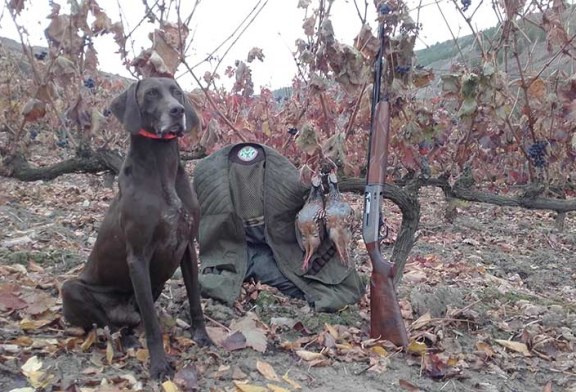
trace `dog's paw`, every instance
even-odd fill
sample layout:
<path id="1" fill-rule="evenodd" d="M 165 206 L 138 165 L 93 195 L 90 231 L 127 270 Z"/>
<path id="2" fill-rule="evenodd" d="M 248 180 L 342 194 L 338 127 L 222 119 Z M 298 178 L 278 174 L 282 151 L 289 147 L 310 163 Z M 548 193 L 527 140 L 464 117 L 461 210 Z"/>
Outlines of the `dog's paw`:
<path id="1" fill-rule="evenodd" d="M 157 380 L 163 380 L 170 377 L 174 375 L 174 370 L 166 358 L 160 359 L 162 360 L 151 361 L 150 370 L 150 377 Z"/>
<path id="2" fill-rule="evenodd" d="M 196 343 L 200 346 L 207 346 L 214 345 L 213 341 L 211 339 L 207 333 L 205 328 L 198 328 L 193 335 L 193 338 Z"/>

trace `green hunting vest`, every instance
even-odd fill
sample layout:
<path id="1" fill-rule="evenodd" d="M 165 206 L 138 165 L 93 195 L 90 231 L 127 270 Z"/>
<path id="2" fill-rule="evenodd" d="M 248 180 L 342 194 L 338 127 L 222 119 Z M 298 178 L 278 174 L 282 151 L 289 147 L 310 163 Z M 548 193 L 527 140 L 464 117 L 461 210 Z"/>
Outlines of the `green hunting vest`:
<path id="1" fill-rule="evenodd" d="M 329 240 L 322 244 L 316 255 L 311 268 L 304 272 L 301 267 L 304 254 L 297 242 L 295 228 L 295 217 L 302 207 L 309 188 L 300 183 L 298 170 L 288 160 L 273 149 L 263 145 L 245 144 L 262 147 L 265 154 L 265 162 L 259 166 L 263 170 L 262 193 L 266 245 L 270 246 L 275 261 L 282 274 L 303 292 L 307 300 L 318 311 L 336 311 L 347 305 L 356 303 L 365 291 L 365 286 L 354 267 L 345 267 L 340 263 Z M 231 167 L 229 156 L 234 144 L 224 148 L 201 160 L 196 166 L 193 179 L 201 210 L 201 218 L 199 226 L 199 238 L 201 267 L 199 278 L 202 295 L 217 299 L 231 306 L 239 295 L 248 267 L 248 252 L 244 222 L 241 218 L 242 213 L 235 204 L 231 187 L 239 183 Z"/>

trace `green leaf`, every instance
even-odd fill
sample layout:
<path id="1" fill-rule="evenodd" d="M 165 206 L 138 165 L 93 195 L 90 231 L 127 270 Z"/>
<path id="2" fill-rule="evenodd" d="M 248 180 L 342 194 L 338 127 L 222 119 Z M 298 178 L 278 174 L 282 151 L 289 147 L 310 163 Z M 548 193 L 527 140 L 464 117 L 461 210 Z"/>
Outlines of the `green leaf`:
<path id="1" fill-rule="evenodd" d="M 459 93 L 460 89 L 460 79 L 459 75 L 453 74 L 448 74 L 444 75 L 441 75 L 442 85 L 442 91 L 445 93 L 451 93 L 455 94 Z"/>
<path id="2" fill-rule="evenodd" d="M 465 99 L 472 98 L 476 97 L 478 87 L 479 79 L 478 75 L 473 73 L 470 73 L 463 75 L 462 80 L 461 94 Z"/>
<path id="3" fill-rule="evenodd" d="M 463 101 L 458 113 L 460 117 L 468 116 L 472 114 L 476 111 L 477 107 L 477 103 L 475 99 L 473 98 L 465 98 Z"/>

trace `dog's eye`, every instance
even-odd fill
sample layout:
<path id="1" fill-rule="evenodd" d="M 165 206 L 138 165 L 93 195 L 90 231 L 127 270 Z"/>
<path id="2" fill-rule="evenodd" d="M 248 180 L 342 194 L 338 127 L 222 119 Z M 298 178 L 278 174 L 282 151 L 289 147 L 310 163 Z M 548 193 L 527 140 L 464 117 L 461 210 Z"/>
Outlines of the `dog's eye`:
<path id="1" fill-rule="evenodd" d="M 183 96 L 183 95 L 182 91 L 178 89 L 174 89 L 173 92 L 173 94 L 174 96 L 179 98 Z"/>
<path id="2" fill-rule="evenodd" d="M 147 91 L 146 92 L 146 96 L 150 98 L 154 98 L 157 97 L 159 93 L 157 89 L 151 89 Z"/>

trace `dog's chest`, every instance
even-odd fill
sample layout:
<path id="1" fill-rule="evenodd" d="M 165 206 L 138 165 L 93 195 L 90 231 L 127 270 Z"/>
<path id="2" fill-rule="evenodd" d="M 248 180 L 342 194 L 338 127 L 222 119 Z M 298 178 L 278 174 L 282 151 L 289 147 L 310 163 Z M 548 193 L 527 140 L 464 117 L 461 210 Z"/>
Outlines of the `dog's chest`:
<path id="1" fill-rule="evenodd" d="M 181 245 L 186 244 L 189 242 L 192 223 L 192 217 L 184 207 L 181 199 L 177 196 L 176 192 L 172 192 L 172 194 L 167 198 L 165 207 L 161 210 L 159 222 L 162 240 L 160 242 L 159 246 L 166 249 L 177 248 Z"/>

